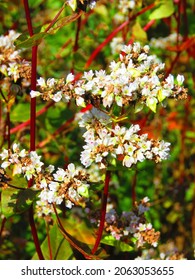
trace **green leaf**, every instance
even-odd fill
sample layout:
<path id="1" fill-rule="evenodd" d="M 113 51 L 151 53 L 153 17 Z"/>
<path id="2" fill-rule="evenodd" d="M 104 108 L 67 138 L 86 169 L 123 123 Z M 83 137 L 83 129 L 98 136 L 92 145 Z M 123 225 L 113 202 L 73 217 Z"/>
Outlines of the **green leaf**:
<path id="1" fill-rule="evenodd" d="M 155 113 L 156 113 L 156 109 L 157 103 L 158 102 L 156 98 L 154 97 L 148 97 L 146 101 L 146 103 L 147 107 L 148 107 Z"/>
<path id="2" fill-rule="evenodd" d="M 132 33 L 136 41 L 137 40 L 143 42 L 147 40 L 147 34 L 141 26 L 139 22 L 137 20 L 136 22 L 132 28 Z"/>
<path id="3" fill-rule="evenodd" d="M 33 202 L 36 199 L 37 193 L 38 192 L 31 189 L 26 189 L 18 192 L 16 201 L 15 210 L 16 213 L 21 213 L 26 211 L 31 206 Z"/>
<path id="4" fill-rule="evenodd" d="M 52 255 L 52 259 L 55 260 L 71 260 L 75 259 L 73 253 L 72 249 L 70 245 L 66 239 L 63 236 L 59 230 L 57 225 L 55 224 L 51 229 L 49 232 L 50 243 Z M 50 258 L 50 251 L 48 245 L 48 236 L 43 242 L 41 246 L 41 247 L 45 260 L 49 260 Z M 33 257 L 32 259 L 34 260 L 38 260 L 37 252 Z"/>
<path id="5" fill-rule="evenodd" d="M 172 0 L 162 0 L 164 1 L 160 1 L 160 6 L 153 11 L 149 16 L 150 21 L 151 20 L 156 19 L 166 18 L 170 16 L 174 13 L 174 4 Z"/>
<path id="6" fill-rule="evenodd" d="M 44 32 L 40 32 L 40 33 L 35 34 L 32 36 L 28 38 L 29 37 L 25 34 L 21 34 L 23 35 L 19 36 L 15 43 L 17 49 L 24 48 L 29 48 L 36 45 L 39 45 L 44 37 L 49 34 Z"/>
<path id="7" fill-rule="evenodd" d="M 159 102 L 161 102 L 167 97 L 164 91 L 162 89 L 158 91 L 158 96 L 157 97 Z"/>
<path id="8" fill-rule="evenodd" d="M 143 109 L 144 105 L 143 103 L 139 102 L 137 103 L 136 103 L 135 107 L 134 111 L 135 109 L 135 113 L 137 113 L 141 111 Z"/>
<path id="9" fill-rule="evenodd" d="M 15 213 L 15 208 L 17 197 L 18 190 L 10 188 L 8 188 L 3 190 L 2 189 L 1 196 L 1 210 L 3 215 L 7 218 L 8 218 L 14 215 Z"/>
<path id="10" fill-rule="evenodd" d="M 19 214 L 26 211 L 31 205 L 35 199 L 37 194 L 37 192 L 30 189 L 18 190 L 15 189 L 10 187 L 4 190 L 2 190 L 1 196 L 1 200 L 2 214 L 7 218 L 8 218 L 16 214 Z"/>
<path id="11" fill-rule="evenodd" d="M 72 14 L 73 15 L 63 17 L 56 21 L 52 28 L 51 28 L 46 32 L 49 34 L 55 34 L 59 29 L 76 20 L 80 17 L 82 13 L 76 13 Z"/>
<path id="12" fill-rule="evenodd" d="M 11 121 L 16 122 L 22 122 L 27 121 L 30 117 L 30 105 L 27 103 L 20 103 L 16 105 L 13 109 L 11 115 Z M 37 105 L 37 111 L 38 111 L 45 105 L 43 104 L 41 105 Z"/>
<path id="13" fill-rule="evenodd" d="M 101 243 L 112 246 L 116 247 L 117 249 L 123 252 L 128 252 L 134 250 L 134 248 L 126 243 L 122 241 L 118 240 L 117 240 L 111 235 L 109 235 L 102 238 Z"/>

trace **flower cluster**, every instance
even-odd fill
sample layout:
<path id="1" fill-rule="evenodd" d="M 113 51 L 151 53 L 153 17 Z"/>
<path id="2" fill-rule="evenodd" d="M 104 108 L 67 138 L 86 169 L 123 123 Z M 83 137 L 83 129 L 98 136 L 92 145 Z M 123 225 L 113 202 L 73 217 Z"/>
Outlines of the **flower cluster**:
<path id="1" fill-rule="evenodd" d="M 136 4 L 136 0 L 119 0 L 118 9 L 119 7 L 119 10 L 123 13 L 121 14 L 128 15 L 129 10 L 133 10 L 134 9 Z"/>
<path id="2" fill-rule="evenodd" d="M 171 45 L 175 45 L 177 42 L 181 42 L 182 40 L 182 36 L 181 34 L 173 33 L 166 37 L 152 38 L 151 38 L 150 42 L 150 46 L 153 47 L 162 49 L 166 49 L 167 47 Z"/>
<path id="3" fill-rule="evenodd" d="M 142 162 L 146 159 L 152 160 L 159 162 L 167 158 L 170 144 L 163 141 L 149 140 L 147 134 L 138 135 L 140 129 L 139 125 L 133 125 L 129 128 L 124 127 L 117 124 L 114 128 L 111 125 L 111 118 L 106 114 L 94 108 L 89 112 L 85 113 L 82 117 L 79 123 L 80 127 L 86 128 L 86 132 L 83 134 L 86 144 L 83 148 L 85 149 L 81 153 L 81 163 L 86 167 L 90 166 L 94 162 L 99 164 L 100 168 L 104 168 L 110 163 L 111 165 L 113 160 L 117 159 L 122 162 L 122 166 L 130 167 L 138 162 Z"/>
<path id="4" fill-rule="evenodd" d="M 15 49 L 14 42 L 16 40 L 19 35 L 19 34 L 12 30 L 10 30 L 8 34 L 4 36 L 0 36 L 0 71 L 3 75 L 4 78 L 8 77 L 11 81 L 15 82 L 19 79 L 22 78 L 28 80 L 30 80 L 31 74 L 31 68 L 29 62 L 28 62 L 24 60 L 20 57 L 20 51 Z"/>
<path id="5" fill-rule="evenodd" d="M 42 77 L 38 81 L 38 86 L 40 86 L 40 91 L 31 91 L 31 98 L 40 95 L 46 99 L 53 98 L 56 102 L 61 100 L 62 98 L 67 102 L 74 98 L 78 106 L 84 106 L 89 103 L 92 103 L 98 109 L 102 104 L 104 108 L 110 108 L 114 105 L 121 107 L 132 104 L 133 105 L 137 104 L 136 111 L 142 110 L 145 105 L 155 112 L 156 110 L 157 104 L 163 102 L 166 97 L 182 99 L 187 97 L 186 90 L 182 85 L 184 81 L 184 77 L 182 75 L 178 75 L 176 79 L 170 74 L 165 80 L 164 78 L 163 71 L 165 66 L 153 55 L 149 55 L 149 46 L 141 47 L 140 43 L 134 43 L 133 45 L 123 46 L 122 51 L 124 53 L 120 55 L 120 62 L 112 61 L 109 66 L 110 72 L 108 73 L 104 70 L 84 72 L 82 79 L 74 83 L 74 77 L 71 73 L 67 76 L 66 81 L 50 79 L 46 82 Z"/>
<path id="6" fill-rule="evenodd" d="M 106 214 L 105 221 L 105 231 L 113 236 L 117 240 L 122 240 L 120 241 L 126 240 L 126 242 L 130 242 L 131 238 L 135 238 L 137 247 L 142 247 L 146 243 L 150 244 L 155 247 L 157 246 L 159 237 L 160 237 L 160 233 L 155 231 L 151 223 L 147 223 L 144 213 L 149 210 L 149 198 L 145 196 L 140 202 L 136 204 L 135 208 L 129 212 L 123 212 L 120 217 L 113 208 L 109 210 Z"/>
<path id="7" fill-rule="evenodd" d="M 84 170 L 77 168 L 71 163 L 68 165 L 66 170 L 58 168 L 56 172 L 54 166 L 50 165 L 45 168 L 43 162 L 41 162 L 40 158 L 34 150 L 29 153 L 24 149 L 20 150 L 18 144 L 14 144 L 12 150 L 8 150 L 4 149 L 0 155 L 2 161 L 1 168 L 5 169 L 9 166 L 13 165 L 13 175 L 19 174 L 23 174 L 27 180 L 34 178 L 34 184 L 33 189 L 41 191 L 38 197 L 37 205 L 38 215 L 47 215 L 53 212 L 52 203 L 59 205 L 65 200 L 66 207 L 70 208 L 74 205 L 84 205 L 85 201 L 88 197 L 88 190 L 89 186 L 88 181 L 88 175 Z"/>
<path id="8" fill-rule="evenodd" d="M 122 23 L 123 22 L 128 19 L 129 15 L 135 10 L 136 6 L 138 6 L 140 3 L 140 1 L 136 0 L 118 0 L 117 2 L 116 0 L 117 10 L 117 11 L 114 16 L 114 21 L 118 24 Z"/>

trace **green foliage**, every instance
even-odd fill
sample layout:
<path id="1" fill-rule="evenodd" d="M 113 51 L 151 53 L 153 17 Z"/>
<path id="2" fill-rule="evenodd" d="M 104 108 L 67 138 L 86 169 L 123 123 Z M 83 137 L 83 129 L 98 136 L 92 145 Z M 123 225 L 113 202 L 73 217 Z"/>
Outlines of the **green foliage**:
<path id="1" fill-rule="evenodd" d="M 174 12 L 174 5 L 173 0 L 159 0 L 161 1 L 156 1 L 157 3 L 159 2 L 159 4 L 157 8 L 151 13 L 149 17 L 151 19 L 149 20 L 156 19 L 160 19 L 170 17 Z"/>

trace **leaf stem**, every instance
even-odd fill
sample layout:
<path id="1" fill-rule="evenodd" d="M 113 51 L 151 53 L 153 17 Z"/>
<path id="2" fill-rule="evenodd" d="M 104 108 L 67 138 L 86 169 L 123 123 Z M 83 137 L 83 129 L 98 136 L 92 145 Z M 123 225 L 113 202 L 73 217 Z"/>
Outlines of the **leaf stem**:
<path id="1" fill-rule="evenodd" d="M 107 201 L 108 197 L 109 185 L 111 177 L 111 171 L 108 171 L 107 169 L 105 181 L 103 194 L 102 201 L 101 213 L 100 224 L 97 235 L 96 241 L 94 246 L 92 250 L 92 254 L 95 254 L 97 250 L 101 240 L 104 227 L 106 213 Z"/>

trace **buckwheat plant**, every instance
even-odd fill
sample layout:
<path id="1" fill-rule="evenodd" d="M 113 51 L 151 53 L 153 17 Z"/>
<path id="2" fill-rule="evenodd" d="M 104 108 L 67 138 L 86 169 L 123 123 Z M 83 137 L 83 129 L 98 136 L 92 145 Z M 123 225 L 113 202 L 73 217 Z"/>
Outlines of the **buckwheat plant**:
<path id="1" fill-rule="evenodd" d="M 150 209 L 149 198 L 144 197 L 139 203 L 135 202 L 132 211 L 124 211 L 120 214 L 116 212 L 109 196 L 109 187 L 113 174 L 118 170 L 125 172 L 135 168 L 137 164 L 146 160 L 152 161 L 157 164 L 169 157 L 171 143 L 158 139 L 151 139 L 148 135 L 143 133 L 140 126 L 132 122 L 132 116 L 142 111 L 145 112 L 156 113 L 158 106 L 165 106 L 167 99 L 185 99 L 188 91 L 183 86 L 184 76 L 179 74 L 175 77 L 171 74 L 165 77 L 165 65 L 154 55 L 150 53 L 150 47 L 137 42 L 127 45 L 122 45 L 118 59 L 111 61 L 107 69 L 91 70 L 85 71 L 79 79 L 72 72 L 59 79 L 52 77 L 39 77 L 36 81 L 36 86 L 31 87 L 30 94 L 32 104 L 38 98 L 46 102 L 51 101 L 60 104 L 64 107 L 73 103 L 81 110 L 74 119 L 79 128 L 82 135 L 83 143 L 80 152 L 80 167 L 70 161 L 65 168 L 55 166 L 50 163 L 47 167 L 41 157 L 35 150 L 33 140 L 29 151 L 17 143 L 13 143 L 8 149 L 4 148 L 0 154 L 1 164 L 1 178 L 4 183 L 2 192 L 10 188 L 18 189 L 11 181 L 12 176 L 23 178 L 27 183 L 28 187 L 19 187 L 21 193 L 30 189 L 34 194 L 31 206 L 35 203 L 35 211 L 38 219 L 44 219 L 51 224 L 56 221 L 65 239 L 86 258 L 96 258 L 100 242 L 114 246 L 118 241 L 126 249 L 125 245 L 138 250 L 146 245 L 157 247 L 160 233 L 156 232 L 152 224 L 148 222 L 145 213 Z M 4 87 L 10 87 L 4 83 L 16 83 L 20 78 L 21 86 L 25 87 L 31 75 L 30 63 L 20 58 L 20 51 L 15 49 L 14 41 L 19 35 L 11 30 L 8 35 L 0 37 L 0 62 L 1 82 Z M 61 217 L 64 207 L 69 214 L 75 206 L 83 209 L 83 213 L 88 214 L 89 222 L 93 223 L 93 235 L 95 239 L 93 246 L 86 252 L 70 235 L 61 221 Z M 65 2 L 74 12 L 79 8 L 85 10 L 87 6 L 93 9 L 97 1 L 70 0 Z M 137 1 L 128 1 L 120 0 L 119 5 L 121 12 L 125 15 L 135 7 Z M 99 203 L 100 197 L 96 196 L 96 189 L 103 192 L 101 210 Z M 34 232 L 39 257 L 43 258 Z M 26 198 L 27 205 L 31 197 Z M 97 185 L 104 185 L 99 190 Z"/>

